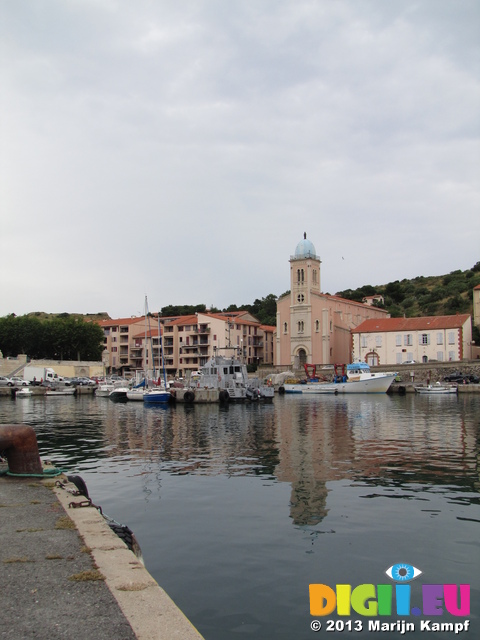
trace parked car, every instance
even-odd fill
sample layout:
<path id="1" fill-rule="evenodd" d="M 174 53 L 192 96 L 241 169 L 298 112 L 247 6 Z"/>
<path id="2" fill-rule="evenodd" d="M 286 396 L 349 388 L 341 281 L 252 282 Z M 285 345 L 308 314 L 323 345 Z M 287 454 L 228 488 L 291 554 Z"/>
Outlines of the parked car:
<path id="1" fill-rule="evenodd" d="M 13 381 L 15 386 L 29 386 L 29 381 L 25 380 L 22 378 L 18 376 L 12 376 L 11 380 Z"/>
<path id="2" fill-rule="evenodd" d="M 13 380 L 4 376 L 0 376 L 0 386 L 8 386 L 13 387 L 14 385 L 15 384 Z"/>
<path id="3" fill-rule="evenodd" d="M 74 377 L 69 380 L 70 384 L 76 386 L 88 386 L 92 385 L 92 386 L 96 384 L 94 381 L 88 378 L 84 377 Z"/>
<path id="4" fill-rule="evenodd" d="M 460 372 L 455 372 L 444 377 L 444 381 L 449 382 L 455 382 L 459 384 L 477 384 L 480 382 L 480 378 L 477 376 L 468 374 L 464 374 Z"/>
<path id="5" fill-rule="evenodd" d="M 402 363 L 402 364 L 407 365 L 415 364 L 417 362 L 414 360 L 407 360 Z"/>

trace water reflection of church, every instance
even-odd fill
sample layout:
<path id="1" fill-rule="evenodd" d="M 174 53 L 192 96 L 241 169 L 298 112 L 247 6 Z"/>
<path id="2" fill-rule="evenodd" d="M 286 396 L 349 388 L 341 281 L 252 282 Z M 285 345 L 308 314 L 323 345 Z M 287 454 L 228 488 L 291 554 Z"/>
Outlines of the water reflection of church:
<path id="1" fill-rule="evenodd" d="M 314 527 L 323 521 L 329 510 L 327 499 L 335 481 L 360 481 L 362 486 L 402 488 L 417 483 L 455 485 L 464 484 L 467 490 L 478 496 L 478 447 L 475 424 L 464 421 L 460 412 L 448 412 L 436 421 L 432 416 L 430 403 L 415 403 L 415 397 L 401 399 L 401 411 L 398 411 L 398 401 L 384 394 L 376 399 L 361 394 L 345 398 L 330 396 L 317 399 L 276 398 L 274 402 L 261 408 L 247 405 L 232 406 L 226 411 L 219 411 L 218 407 L 199 406 L 192 412 L 167 411 L 160 429 L 156 411 L 143 415 L 140 424 L 136 413 L 126 414 L 120 423 L 112 412 L 105 421 L 103 437 L 107 439 L 109 456 L 137 456 L 145 467 L 143 473 L 160 477 L 160 471 L 176 475 L 258 476 L 272 478 L 291 486 L 289 514 L 294 525 Z"/>
<path id="2" fill-rule="evenodd" d="M 388 318 L 388 312 L 367 304 L 354 302 L 334 295 L 321 293 L 320 266 L 321 262 L 313 243 L 305 237 L 296 246 L 295 254 L 290 257 L 290 292 L 279 298 L 277 302 L 276 346 L 275 364 L 289 367 L 303 363 L 322 364 L 332 364 L 336 362 L 350 362 L 352 358 L 352 346 L 350 330 L 357 327 L 365 320 L 371 318 Z"/>

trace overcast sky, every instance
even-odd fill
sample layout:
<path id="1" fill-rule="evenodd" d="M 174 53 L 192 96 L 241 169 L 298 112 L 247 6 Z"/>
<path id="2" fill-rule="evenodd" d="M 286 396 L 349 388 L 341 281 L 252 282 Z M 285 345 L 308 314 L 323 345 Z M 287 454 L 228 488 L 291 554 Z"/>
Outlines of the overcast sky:
<path id="1" fill-rule="evenodd" d="M 69 0 L 0 0 L 1 75 L 0 80 L 0 316 L 34 311 L 92 313 L 107 311 L 112 318 L 139 315 L 147 294 L 151 312 L 169 304 L 239 305 L 290 289 L 289 260 L 305 231 L 322 260 L 321 289 L 328 293 L 425 275 L 439 275 L 472 267 L 480 258 L 480 2 L 476 0 Z"/>

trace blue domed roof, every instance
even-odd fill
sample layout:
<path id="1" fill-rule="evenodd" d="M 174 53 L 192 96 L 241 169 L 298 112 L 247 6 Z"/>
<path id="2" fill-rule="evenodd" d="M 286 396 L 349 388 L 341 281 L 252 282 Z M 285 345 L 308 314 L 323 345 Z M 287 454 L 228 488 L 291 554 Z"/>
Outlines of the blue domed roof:
<path id="1" fill-rule="evenodd" d="M 295 251 L 295 258 L 302 258 L 309 257 L 316 258 L 316 251 L 314 246 L 312 242 L 306 238 L 306 232 L 303 239 L 297 244 Z"/>

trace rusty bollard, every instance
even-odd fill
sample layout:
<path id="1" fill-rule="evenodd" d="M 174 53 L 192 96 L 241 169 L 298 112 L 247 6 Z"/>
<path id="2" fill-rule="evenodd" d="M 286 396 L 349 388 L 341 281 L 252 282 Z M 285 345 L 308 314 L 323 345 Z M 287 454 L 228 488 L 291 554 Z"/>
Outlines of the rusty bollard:
<path id="1" fill-rule="evenodd" d="M 22 425 L 0 425 L 0 450 L 7 459 L 10 473 L 14 474 L 43 474 L 43 469 L 39 454 L 36 436 L 34 429 L 30 426 L 21 424 Z"/>

